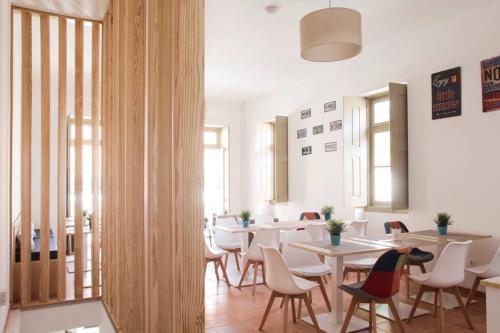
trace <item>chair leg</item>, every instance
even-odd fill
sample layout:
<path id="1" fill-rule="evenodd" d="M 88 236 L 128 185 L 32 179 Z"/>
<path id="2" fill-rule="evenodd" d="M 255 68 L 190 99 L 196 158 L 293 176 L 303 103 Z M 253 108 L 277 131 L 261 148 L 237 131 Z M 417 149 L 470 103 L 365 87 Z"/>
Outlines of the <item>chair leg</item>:
<path id="1" fill-rule="evenodd" d="M 238 272 L 239 271 L 240 271 L 239 259 L 238 258 L 238 253 L 234 252 L 234 256 Z"/>
<path id="2" fill-rule="evenodd" d="M 326 275 L 323 276 L 324 284 L 327 285 L 328 284 L 328 280 Z"/>
<path id="3" fill-rule="evenodd" d="M 220 280 L 218 272 L 218 263 L 217 261 L 213 261 L 214 262 L 214 266 L 215 274 L 218 282 Z"/>
<path id="4" fill-rule="evenodd" d="M 251 263 L 249 262 L 251 261 L 247 261 L 247 262 L 244 269 L 239 283 L 238 288 L 242 288 L 241 287 L 248 273 L 248 269 L 249 269 Z"/>
<path id="5" fill-rule="evenodd" d="M 219 260 L 219 264 L 221 267 L 223 274 L 223 276 L 229 288 L 230 287 L 231 287 L 228 276 L 227 275 L 226 267 L 228 267 L 223 264 L 223 263 L 221 258 L 217 259 Z"/>
<path id="6" fill-rule="evenodd" d="M 407 323 L 410 324 L 411 320 L 412 320 L 418 306 L 422 298 L 425 288 L 423 285 L 421 286 L 416 299 L 410 312 L 409 316 L 407 320 Z"/>
<path id="7" fill-rule="evenodd" d="M 290 296 L 286 295 L 284 297 L 284 305 L 283 322 L 283 332 L 285 333 L 287 332 L 288 316 L 288 309 L 289 297 Z"/>
<path id="8" fill-rule="evenodd" d="M 471 319 L 470 318 L 467 312 L 465 307 L 461 296 L 459 291 L 458 287 L 454 286 L 453 291 L 458 302 L 465 318 L 467 322 L 468 326 L 471 330 L 474 330 Z"/>
<path id="9" fill-rule="evenodd" d="M 357 297 L 353 296 L 352 300 L 349 307 L 348 311 L 344 320 L 343 325 L 341 331 L 341 333 L 345 333 L 346 332 L 349 325 L 351 319 L 357 306 L 358 301 Z"/>
<path id="10" fill-rule="evenodd" d="M 293 323 L 296 323 L 297 322 L 295 307 L 295 298 L 291 297 L 291 303 L 292 315 Z"/>
<path id="11" fill-rule="evenodd" d="M 343 275 L 343 280 L 345 280 L 347 278 L 348 274 L 349 273 L 347 268 L 344 268 Z"/>
<path id="12" fill-rule="evenodd" d="M 228 262 L 229 254 L 227 254 L 226 256 L 225 254 L 224 266 L 227 267 L 228 267 Z"/>
<path id="13" fill-rule="evenodd" d="M 262 331 L 263 327 L 271 309 L 273 304 L 276 297 L 276 292 L 273 291 L 271 295 L 268 303 L 264 314 L 260 325 L 259 327 L 259 331 Z"/>
<path id="14" fill-rule="evenodd" d="M 370 301 L 370 331 L 371 333 L 375 333 L 377 332 L 376 315 L 376 305 L 375 301 Z"/>
<path id="15" fill-rule="evenodd" d="M 263 283 L 266 284 L 266 278 L 264 264 L 262 261 L 261 265 L 262 273 Z"/>
<path id="16" fill-rule="evenodd" d="M 426 269 L 424 264 L 422 263 L 420 263 L 419 266 L 422 273 L 424 274 L 426 273 Z"/>
<path id="17" fill-rule="evenodd" d="M 303 301 L 302 296 L 300 299 L 299 297 L 298 310 L 298 315 L 297 313 L 299 320 L 301 317 L 302 301 Z"/>
<path id="18" fill-rule="evenodd" d="M 390 308 L 394 318 L 395 318 L 397 326 L 401 332 L 401 333 L 405 333 L 405 330 L 403 324 L 399 315 L 398 309 L 396 307 L 392 298 L 389 298 L 388 301 L 389 308 Z"/>
<path id="19" fill-rule="evenodd" d="M 256 285 L 258 269 L 258 264 L 256 261 L 253 266 L 254 272 L 253 284 L 252 289 L 252 296 L 256 295 L 255 294 Z"/>
<path id="20" fill-rule="evenodd" d="M 361 271 L 359 268 L 356 273 L 357 273 L 357 282 L 360 282 L 361 280 Z"/>
<path id="21" fill-rule="evenodd" d="M 443 289 L 440 288 L 438 291 L 439 293 L 439 303 L 440 321 L 440 332 L 445 332 L 445 327 L 444 308 L 444 296 Z"/>
<path id="22" fill-rule="evenodd" d="M 283 308 L 285 302 L 285 298 L 283 296 L 281 303 L 280 304 L 280 308 Z"/>
<path id="23" fill-rule="evenodd" d="M 329 312 L 331 312 L 331 306 L 325 287 L 322 278 L 320 277 L 317 281 L 319 284 L 320 290 L 322 294 L 326 304 Z"/>
<path id="24" fill-rule="evenodd" d="M 406 284 L 406 293 L 407 298 L 410 298 L 410 280 L 411 270 L 411 266 L 408 262 L 407 267 Z"/>
<path id="25" fill-rule="evenodd" d="M 438 316 L 438 311 L 439 299 L 439 295 L 438 290 L 435 291 L 434 300 L 434 317 L 437 318 Z"/>
<path id="26" fill-rule="evenodd" d="M 307 294 L 305 294 L 303 295 L 304 303 L 313 322 L 314 326 L 316 329 L 317 333 L 320 333 L 321 331 L 318 324 L 315 314 L 312 308 L 312 303 L 310 299 L 308 298 Z"/>
<path id="27" fill-rule="evenodd" d="M 467 300 L 465 304 L 466 307 L 469 306 L 472 301 L 475 294 L 478 288 L 481 279 L 477 276 L 476 277 L 474 281 L 473 285 L 468 296 Z"/>

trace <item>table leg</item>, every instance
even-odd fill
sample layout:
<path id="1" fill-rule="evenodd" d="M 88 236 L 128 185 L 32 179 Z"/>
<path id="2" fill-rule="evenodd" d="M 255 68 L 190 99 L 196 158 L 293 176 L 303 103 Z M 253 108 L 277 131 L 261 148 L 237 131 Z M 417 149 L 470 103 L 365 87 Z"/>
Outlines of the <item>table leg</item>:
<path id="1" fill-rule="evenodd" d="M 336 267 L 335 274 L 332 269 L 332 282 L 335 281 L 331 289 L 331 297 L 333 301 L 334 299 L 333 305 L 332 318 L 332 322 L 340 326 L 343 322 L 343 292 L 338 287 L 342 285 L 343 281 L 343 263 L 344 261 L 342 256 L 338 256 L 336 259 Z"/>
<path id="2" fill-rule="evenodd" d="M 243 232 L 239 235 L 241 235 L 241 252 L 243 264 L 242 267 L 245 267 L 247 262 L 246 252 L 248 251 L 248 234 L 247 232 Z"/>

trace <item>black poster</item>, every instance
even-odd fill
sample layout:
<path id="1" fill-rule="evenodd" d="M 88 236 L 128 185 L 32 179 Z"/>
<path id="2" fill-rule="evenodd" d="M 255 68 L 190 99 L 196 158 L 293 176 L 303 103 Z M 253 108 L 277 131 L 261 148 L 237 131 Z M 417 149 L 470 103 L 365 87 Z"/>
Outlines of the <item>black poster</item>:
<path id="1" fill-rule="evenodd" d="M 439 119 L 457 116 L 461 116 L 461 67 L 451 69 L 433 74 L 432 77 L 432 119 Z"/>
<path id="2" fill-rule="evenodd" d="M 312 146 L 305 146 L 307 147 L 302 147 L 302 155 L 304 156 L 313 154 L 312 153 Z"/>

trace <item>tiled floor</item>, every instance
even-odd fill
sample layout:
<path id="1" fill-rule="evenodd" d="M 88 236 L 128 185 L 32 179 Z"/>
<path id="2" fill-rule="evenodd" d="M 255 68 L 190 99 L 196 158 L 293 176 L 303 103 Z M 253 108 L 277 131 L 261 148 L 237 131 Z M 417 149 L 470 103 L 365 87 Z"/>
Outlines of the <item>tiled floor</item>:
<path id="1" fill-rule="evenodd" d="M 263 285 L 257 286 L 255 296 L 251 296 L 251 287 L 239 289 L 235 288 L 229 288 L 222 280 L 218 283 L 215 277 L 212 264 L 210 264 L 206 274 L 206 289 L 205 293 L 206 311 L 206 333 L 217 333 L 238 332 L 242 333 L 257 332 L 264 310 L 271 292 Z M 430 333 L 439 332 L 439 320 L 429 315 L 413 319 L 410 325 L 404 324 L 407 333 Z M 446 332 L 459 333 L 464 332 L 472 332 L 468 328 L 459 309 L 451 311 L 445 311 L 446 325 Z M 476 332 L 486 332 L 485 302 L 481 298 L 478 303 L 468 306 L 468 312 L 473 322 Z M 274 305 L 264 327 L 264 332 L 282 332 L 282 311 L 279 307 L 279 299 Z M 294 325 L 291 320 L 291 312 L 289 314 L 288 332 L 316 332 L 312 327 L 300 320 Z M 377 317 L 377 332 L 387 333 L 399 331 L 389 320 Z M 319 290 L 314 290 L 313 295 L 313 307 L 316 314 L 327 312 Z M 235 268 L 234 259 L 230 258 L 228 273 L 234 277 L 239 275 Z M 355 315 L 368 320 L 367 312 L 358 309 Z M 413 300 L 408 300 L 402 295 L 401 300 L 411 305 Z M 350 300 L 346 295 L 344 306 L 346 310 Z M 422 306 L 431 311 L 432 307 L 426 304 Z M 403 284 L 401 290 L 405 290 Z"/>

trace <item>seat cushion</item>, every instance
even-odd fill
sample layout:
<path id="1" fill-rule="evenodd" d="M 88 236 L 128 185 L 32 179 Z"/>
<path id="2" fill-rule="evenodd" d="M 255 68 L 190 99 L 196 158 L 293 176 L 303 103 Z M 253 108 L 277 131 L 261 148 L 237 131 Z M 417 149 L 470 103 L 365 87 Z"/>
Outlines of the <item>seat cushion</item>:
<path id="1" fill-rule="evenodd" d="M 210 253 L 207 253 L 207 258 L 212 259 L 216 259 L 228 254 L 228 252 L 220 248 L 216 247 L 212 247 L 211 249 L 210 247 Z"/>
<path id="2" fill-rule="evenodd" d="M 409 278 L 414 281 L 420 284 L 422 284 L 424 281 L 428 279 L 432 272 L 426 272 L 428 273 L 414 274 L 410 275 Z"/>
<path id="3" fill-rule="evenodd" d="M 434 256 L 431 252 L 423 251 L 417 248 L 413 248 L 410 252 L 408 259 L 409 263 L 414 265 L 429 262 L 433 260 Z"/>
<path id="4" fill-rule="evenodd" d="M 481 278 L 488 278 L 493 277 L 496 275 L 494 274 L 487 274 L 488 271 L 490 266 L 491 265 L 487 264 L 485 265 L 476 266 L 474 267 L 466 268 L 466 271 L 475 275 Z"/>
<path id="5" fill-rule="evenodd" d="M 354 269 L 368 269 L 372 268 L 375 264 L 377 260 L 377 258 L 373 258 L 369 257 L 368 258 L 364 258 L 352 260 L 347 260 L 349 261 L 344 262 L 344 267 Z"/>
<path id="6" fill-rule="evenodd" d="M 294 280 L 297 285 L 304 293 L 309 291 L 320 285 L 318 283 L 304 279 L 294 275 L 292 275 L 292 276 Z"/>
<path id="7" fill-rule="evenodd" d="M 314 265 L 310 266 L 296 267 L 290 268 L 290 270 L 293 274 L 301 276 L 309 277 L 314 276 L 321 276 L 326 275 L 331 273 L 331 267 L 327 265 L 323 264 L 319 265 Z"/>

